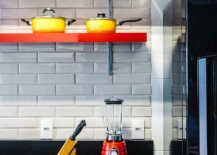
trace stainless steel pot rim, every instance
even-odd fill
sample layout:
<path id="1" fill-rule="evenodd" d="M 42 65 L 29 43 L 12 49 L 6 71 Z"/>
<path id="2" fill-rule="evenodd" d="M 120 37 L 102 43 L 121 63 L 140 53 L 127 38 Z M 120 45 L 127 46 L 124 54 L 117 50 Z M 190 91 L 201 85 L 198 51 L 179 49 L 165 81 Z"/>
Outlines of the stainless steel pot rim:
<path id="1" fill-rule="evenodd" d="M 32 19 L 44 19 L 42 18 L 49 19 L 59 19 L 66 20 L 66 18 L 65 17 L 55 16 L 48 15 L 44 16 L 40 16 L 32 17 Z"/>

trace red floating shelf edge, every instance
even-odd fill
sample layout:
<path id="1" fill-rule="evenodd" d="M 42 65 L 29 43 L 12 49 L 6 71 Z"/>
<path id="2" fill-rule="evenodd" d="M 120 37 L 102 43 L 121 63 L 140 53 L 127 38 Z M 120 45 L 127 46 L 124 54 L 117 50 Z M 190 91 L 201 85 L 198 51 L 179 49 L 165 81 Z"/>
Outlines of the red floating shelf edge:
<path id="1" fill-rule="evenodd" d="M 1 33 L 0 36 L 0 42 L 33 42 L 31 43 L 38 42 L 146 42 L 147 40 L 147 33 L 141 32 L 143 33 L 114 33 L 110 34 L 106 33 Z"/>

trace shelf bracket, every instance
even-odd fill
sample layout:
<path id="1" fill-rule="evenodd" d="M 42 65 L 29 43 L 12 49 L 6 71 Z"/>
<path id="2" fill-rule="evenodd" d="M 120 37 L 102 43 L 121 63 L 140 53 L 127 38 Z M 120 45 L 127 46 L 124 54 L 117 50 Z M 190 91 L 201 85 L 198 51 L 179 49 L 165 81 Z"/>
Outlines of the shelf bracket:
<path id="1" fill-rule="evenodd" d="M 113 75 L 113 44 L 109 42 L 108 43 L 108 49 L 109 47 L 108 56 L 108 73 L 110 76 Z"/>

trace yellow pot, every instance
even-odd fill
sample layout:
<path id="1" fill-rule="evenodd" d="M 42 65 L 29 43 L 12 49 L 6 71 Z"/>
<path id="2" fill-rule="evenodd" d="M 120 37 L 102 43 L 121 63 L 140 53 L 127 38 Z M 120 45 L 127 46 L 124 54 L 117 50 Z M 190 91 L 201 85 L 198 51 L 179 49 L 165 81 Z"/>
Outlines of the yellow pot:
<path id="1" fill-rule="evenodd" d="M 20 20 L 24 22 L 33 27 L 32 28 L 33 33 L 64 33 L 66 28 L 66 25 L 70 25 L 77 20 L 73 19 L 67 21 L 66 18 L 62 17 L 60 17 L 53 15 L 44 15 L 42 16 L 32 17 L 31 20 L 31 22 L 26 19 L 22 19 Z M 42 12 L 45 14 L 45 12 L 50 11 L 52 11 L 54 15 L 55 13 L 55 11 L 53 9 L 47 8 Z"/>
<path id="2" fill-rule="evenodd" d="M 116 20 L 111 18 L 106 18 L 104 13 L 98 13 L 98 14 L 97 18 L 92 18 L 86 21 L 86 26 L 88 34 L 89 33 L 115 33 L 116 29 Z"/>

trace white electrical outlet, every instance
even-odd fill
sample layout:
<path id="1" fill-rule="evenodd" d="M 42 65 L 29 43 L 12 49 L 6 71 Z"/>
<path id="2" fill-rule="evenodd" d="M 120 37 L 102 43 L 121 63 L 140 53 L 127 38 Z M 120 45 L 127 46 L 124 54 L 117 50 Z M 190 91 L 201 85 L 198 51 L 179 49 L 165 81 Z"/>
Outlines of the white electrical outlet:
<path id="1" fill-rule="evenodd" d="M 40 125 L 40 138 L 43 139 L 53 139 L 53 120 L 51 119 L 42 119 Z"/>
<path id="2" fill-rule="evenodd" d="M 144 139 L 144 120 L 132 120 L 132 138 L 135 139 Z"/>

